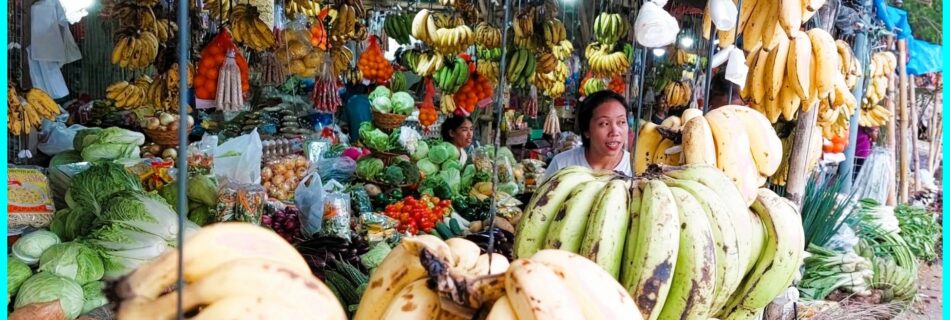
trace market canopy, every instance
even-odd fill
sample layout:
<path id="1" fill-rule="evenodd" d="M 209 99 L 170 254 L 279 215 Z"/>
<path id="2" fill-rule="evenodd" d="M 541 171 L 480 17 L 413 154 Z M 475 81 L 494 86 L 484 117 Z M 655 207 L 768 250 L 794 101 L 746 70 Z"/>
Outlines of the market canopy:
<path id="1" fill-rule="evenodd" d="M 940 45 L 932 44 L 928 42 L 910 37 L 908 40 L 908 45 L 909 57 L 906 68 L 908 74 L 916 76 L 936 72 L 942 72 L 942 49 Z"/>

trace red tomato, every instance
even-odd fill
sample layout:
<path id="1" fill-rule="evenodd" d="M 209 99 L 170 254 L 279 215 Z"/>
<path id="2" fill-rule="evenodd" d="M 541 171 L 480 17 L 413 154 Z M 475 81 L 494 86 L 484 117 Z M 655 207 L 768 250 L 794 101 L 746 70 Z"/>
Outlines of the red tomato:
<path id="1" fill-rule="evenodd" d="M 414 225 L 410 225 L 408 229 L 409 233 L 413 234 L 414 235 L 418 234 L 418 228 Z"/>

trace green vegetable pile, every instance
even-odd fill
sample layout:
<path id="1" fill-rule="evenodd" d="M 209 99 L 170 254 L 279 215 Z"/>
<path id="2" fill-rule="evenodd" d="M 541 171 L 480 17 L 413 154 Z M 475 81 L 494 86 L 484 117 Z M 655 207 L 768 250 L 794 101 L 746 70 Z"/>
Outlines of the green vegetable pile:
<path id="1" fill-rule="evenodd" d="M 804 258 L 805 272 L 798 286 L 802 297 L 809 300 L 822 300 L 835 290 L 839 288 L 860 295 L 869 295 L 872 277 L 874 276 L 873 267 L 869 260 L 854 253 L 841 254 L 832 250 L 814 245 L 811 245 L 808 250 L 809 256 Z"/>
<path id="2" fill-rule="evenodd" d="M 217 204 L 217 196 L 218 186 L 216 180 L 210 176 L 202 175 L 196 175 L 189 178 L 187 189 L 188 206 L 186 209 L 187 215 L 189 220 L 197 225 L 202 226 L 215 222 L 215 216 L 213 210 Z M 175 206 L 178 202 L 178 185 L 175 181 L 162 187 L 159 191 L 159 195 L 169 204 Z"/>
<path id="3" fill-rule="evenodd" d="M 415 110 L 415 102 L 412 96 L 406 92 L 400 92 L 392 93 L 386 86 L 378 86 L 369 94 L 368 98 L 373 108 L 377 111 L 383 113 L 390 113 L 404 115 L 408 116 Z"/>
<path id="4" fill-rule="evenodd" d="M 901 236 L 906 242 L 908 246 L 915 256 L 925 261 L 935 261 L 938 257 L 934 247 L 942 234 L 942 229 L 935 219 L 934 215 L 929 212 L 924 208 L 918 207 L 914 207 L 903 204 L 895 208 L 894 212 L 899 222 Z"/>
<path id="5" fill-rule="evenodd" d="M 84 160 L 92 162 L 95 161 L 125 159 L 138 159 L 140 156 L 140 148 L 145 142 L 145 136 L 141 133 L 128 130 L 116 127 L 105 128 L 107 129 L 93 128 L 79 130 L 74 138 L 73 144 L 75 151 L 79 152 Z"/>
<path id="6" fill-rule="evenodd" d="M 397 159 L 388 167 L 379 159 L 371 157 L 365 157 L 357 161 L 356 175 L 365 180 L 383 182 L 392 185 L 399 186 L 408 184 L 410 185 L 419 183 L 421 179 L 420 169 L 410 162 L 403 159 Z"/>

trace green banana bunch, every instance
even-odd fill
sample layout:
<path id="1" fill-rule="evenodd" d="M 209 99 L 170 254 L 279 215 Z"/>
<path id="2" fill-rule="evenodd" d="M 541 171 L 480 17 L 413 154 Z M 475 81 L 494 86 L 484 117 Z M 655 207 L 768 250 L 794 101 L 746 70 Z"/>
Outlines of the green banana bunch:
<path id="1" fill-rule="evenodd" d="M 443 94 L 454 94 L 464 83 L 468 81 L 469 75 L 468 63 L 463 59 L 458 56 L 454 62 L 447 64 L 437 71 L 434 77 L 436 86 L 441 90 Z"/>
<path id="2" fill-rule="evenodd" d="M 629 32 L 629 25 L 624 21 L 623 17 L 619 14 L 603 12 L 595 18 L 593 31 L 594 31 L 597 41 L 608 46 L 614 44 L 621 39 L 625 38 Z"/>
<path id="3" fill-rule="evenodd" d="M 410 43 L 410 33 L 411 21 L 408 15 L 401 13 L 395 13 L 397 14 L 387 15 L 384 22 L 384 30 L 386 35 L 396 40 L 401 45 L 406 45 Z"/>
<path id="4" fill-rule="evenodd" d="M 408 87 L 407 80 L 405 74 L 401 71 L 395 71 L 393 75 L 390 80 L 390 90 L 393 92 L 407 91 Z"/>
<path id="5" fill-rule="evenodd" d="M 534 76 L 537 64 L 537 60 L 531 50 L 524 48 L 519 48 L 511 53 L 508 59 L 509 63 L 506 73 L 506 78 L 514 88 L 523 88 L 527 86 L 529 82 Z"/>

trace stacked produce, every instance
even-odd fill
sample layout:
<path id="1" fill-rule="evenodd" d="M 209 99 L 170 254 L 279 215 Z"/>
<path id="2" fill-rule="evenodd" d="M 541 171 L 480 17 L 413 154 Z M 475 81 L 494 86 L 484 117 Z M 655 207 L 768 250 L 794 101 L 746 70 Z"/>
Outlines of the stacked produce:
<path id="1" fill-rule="evenodd" d="M 27 134 L 37 129 L 41 125 L 43 120 L 53 120 L 61 113 L 59 105 L 43 90 L 36 88 L 32 88 L 22 97 L 12 85 L 8 85 L 8 130 L 15 135 L 23 134 Z"/>
<path id="2" fill-rule="evenodd" d="M 719 46 L 725 48 L 733 44 L 737 34 L 742 34 L 743 41 L 742 48 L 747 52 L 751 52 L 758 47 L 764 47 L 771 51 L 781 39 L 791 39 L 804 35 L 800 29 L 802 25 L 810 20 L 826 2 L 820 1 L 782 1 L 778 2 L 754 0 L 755 1 L 743 1 L 739 10 L 740 15 L 738 21 L 733 25 L 716 26 L 720 41 Z M 707 39 L 715 16 L 707 5 L 704 15 L 702 36 Z"/>
<path id="3" fill-rule="evenodd" d="M 179 81 L 181 77 L 178 63 L 173 63 L 165 73 L 156 75 L 150 85 L 145 88 L 145 102 L 160 110 L 171 110 L 177 113 L 179 106 Z M 190 62 L 187 66 L 187 85 L 189 88 L 193 86 L 195 70 L 193 65 Z M 119 100 L 116 99 L 117 105 Z M 121 89 L 124 91 L 129 89 Z"/>
<path id="4" fill-rule="evenodd" d="M 191 310 L 204 305 L 197 317 L 219 318 L 250 317 L 300 319 L 319 314 L 328 319 L 346 319 L 345 312 L 326 285 L 310 273 L 310 268 L 297 250 L 273 232 L 260 227 L 241 223 L 222 223 L 205 228 L 187 239 L 183 258 L 186 286 L 181 292 L 185 310 Z M 175 292 L 165 294 L 167 288 L 174 285 L 175 277 L 168 276 L 175 274 L 179 257 L 177 250 L 169 250 L 156 259 L 142 266 L 117 285 L 117 293 L 122 300 L 119 305 L 118 319 L 140 319 L 144 318 L 172 319 L 177 311 L 176 304 L 178 296 Z M 223 241 L 219 239 L 242 239 L 242 241 Z M 246 246 L 244 241 L 251 241 L 255 246 Z"/>
<path id="5" fill-rule="evenodd" d="M 879 104 L 886 96 L 889 83 L 889 76 L 894 73 L 897 63 L 897 58 L 893 53 L 884 51 L 875 53 L 871 56 L 870 69 L 867 93 L 862 102 L 862 111 L 859 115 L 859 122 L 861 126 L 868 127 L 884 126 L 893 115 L 889 110 Z"/>
<path id="6" fill-rule="evenodd" d="M 691 100 L 692 96 L 692 89 L 689 82 L 685 81 L 671 81 L 664 87 L 663 92 L 664 101 L 666 101 L 667 105 L 672 108 L 687 106 Z"/>
<path id="7" fill-rule="evenodd" d="M 457 111 L 461 112 L 465 109 L 458 109 L 453 95 L 469 80 L 470 76 L 469 65 L 462 57 L 457 57 L 443 65 L 433 76 L 436 87 L 439 88 L 442 94 L 440 100 L 440 108 L 443 113 L 448 114 L 452 114 Z"/>
<path id="8" fill-rule="evenodd" d="M 367 28 L 362 19 L 365 14 L 361 0 L 345 0 L 339 1 L 335 7 L 337 14 L 333 19 L 329 31 L 329 42 L 332 47 L 339 47 L 347 41 L 352 40 L 362 41 L 366 39 L 367 33 Z"/>
<path id="9" fill-rule="evenodd" d="M 510 319 L 532 315 L 537 318 L 627 318 L 638 315 L 634 302 L 622 287 L 595 264 L 580 256 L 563 251 L 545 250 L 528 259 L 517 260 L 509 265 L 508 259 L 498 254 L 492 254 L 491 261 L 474 242 L 458 238 L 442 241 L 430 235 L 404 238 L 370 276 L 369 283 L 382 283 L 381 287 L 370 287 L 364 292 L 354 319 L 398 319 L 472 318 L 476 310 L 484 308 L 489 319 Z"/>
<path id="10" fill-rule="evenodd" d="M 106 97 L 115 102 L 115 106 L 119 108 L 130 108 L 142 106 L 146 101 L 146 91 L 153 85 L 153 78 L 143 74 L 138 77 L 131 83 L 127 81 L 121 81 L 114 83 L 107 87 L 106 92 Z"/>
<path id="11" fill-rule="evenodd" d="M 591 259 L 619 281 L 635 300 L 644 318 L 668 317 L 685 318 L 751 318 L 788 287 L 800 262 L 804 246 L 804 236 L 797 209 L 767 189 L 758 189 L 750 207 L 749 203 L 727 175 L 713 166 L 694 164 L 681 167 L 664 167 L 637 178 L 622 177 L 610 172 L 597 172 L 581 167 L 564 168 L 538 188 L 518 225 L 515 252 L 517 258 L 528 257 L 543 249 L 557 249 L 575 252 Z"/>
<path id="12" fill-rule="evenodd" d="M 304 156 L 299 155 L 267 162 L 261 172 L 262 185 L 267 191 L 269 197 L 282 201 L 292 201 L 294 197 L 294 191 L 298 187 L 298 182 L 302 179 L 309 173 L 310 163 Z"/>
<path id="13" fill-rule="evenodd" d="M 256 6 L 248 4 L 237 4 L 229 11 L 231 28 L 235 41 L 244 45 L 256 51 L 263 51 L 271 48 L 277 43 L 273 32 L 270 28 L 261 18 L 261 13 Z"/>
<path id="14" fill-rule="evenodd" d="M 353 237 L 350 239 L 342 239 L 338 237 L 322 236 L 304 241 L 295 245 L 296 249 L 304 258 L 307 262 L 314 275 L 321 279 L 327 279 L 326 272 L 330 267 L 344 263 L 353 265 L 368 264 L 375 260 L 382 260 L 382 257 L 376 258 L 368 244 L 361 237 Z"/>
<path id="15" fill-rule="evenodd" d="M 335 57 L 331 58 L 332 54 L 325 54 L 321 69 L 317 76 L 316 82 L 311 93 L 310 97 L 314 107 L 318 111 L 328 113 L 335 113 L 338 107 L 343 104 L 339 95 L 339 84 L 335 75 L 339 73 L 334 72 L 336 61 Z M 340 71 L 346 68 L 341 67 Z M 347 58 L 347 66 L 349 60 Z"/>
<path id="16" fill-rule="evenodd" d="M 580 89 L 580 93 L 585 96 L 600 91 L 607 90 L 607 83 L 603 79 L 590 77 L 589 73 L 588 76 L 582 83 Z"/>
<path id="17" fill-rule="evenodd" d="M 364 77 L 374 83 L 382 84 L 387 82 L 392 77 L 394 70 L 390 62 L 386 60 L 378 43 L 379 39 L 374 35 L 369 37 L 369 46 L 360 56 L 357 66 Z"/>
<path id="18" fill-rule="evenodd" d="M 629 68 L 630 60 L 629 62 L 627 53 L 623 50 L 623 45 L 618 44 L 618 41 L 626 38 L 630 27 L 629 25 L 620 14 L 604 12 L 595 18 L 593 30 L 597 41 L 590 43 L 585 50 L 585 55 L 591 70 L 595 76 L 602 77 L 611 77 L 616 74 L 621 74 L 626 72 Z"/>
<path id="19" fill-rule="evenodd" d="M 412 21 L 408 14 L 401 12 L 397 12 L 395 13 L 386 15 L 383 28 L 387 36 L 396 40 L 398 44 L 403 45 L 410 44 L 410 34 L 412 26 Z"/>
<path id="20" fill-rule="evenodd" d="M 669 117 L 666 137 L 662 132 L 661 127 L 648 122 L 641 128 L 634 157 L 636 174 L 645 172 L 650 163 L 675 164 L 678 160 L 688 164 L 701 164 L 715 166 L 721 169 L 739 189 L 743 198 L 748 205 L 756 198 L 756 189 L 765 183 L 766 178 L 776 173 L 783 160 L 783 145 L 768 120 L 762 114 L 743 106 L 728 105 L 712 110 L 703 117 L 698 109 L 687 109 L 681 119 Z M 674 145 L 675 134 L 669 132 L 681 131 L 682 157 L 674 156 L 671 149 Z"/>
<path id="21" fill-rule="evenodd" d="M 434 232 L 437 224 L 442 223 L 443 219 L 450 215 L 452 202 L 449 200 L 441 200 L 438 198 L 427 195 L 423 195 L 419 200 L 412 197 L 407 197 L 402 200 L 386 206 L 384 214 L 389 217 L 400 221 L 396 227 L 397 231 L 401 233 L 408 233 L 414 235 L 422 233 L 428 234 Z M 461 226 L 456 220 L 456 224 L 452 233 L 461 233 Z M 440 234 L 445 230 L 440 230 Z M 444 224 L 443 227 L 449 227 Z"/>
<path id="22" fill-rule="evenodd" d="M 476 64 L 476 71 L 482 76 L 488 79 L 495 86 L 500 78 L 500 70 L 499 61 L 501 57 L 502 34 L 500 29 L 486 22 L 480 22 L 475 28 L 475 36 L 476 54 L 479 58 Z"/>
<path id="23" fill-rule="evenodd" d="M 457 110 L 462 111 L 466 114 L 469 114 L 473 112 L 478 102 L 482 101 L 491 97 L 494 93 L 495 86 L 493 85 L 491 80 L 478 73 L 473 73 L 468 79 L 457 91 L 453 96 Z"/>
<path id="24" fill-rule="evenodd" d="M 140 148 L 145 142 L 145 136 L 141 133 L 128 130 L 116 127 L 110 127 L 105 129 L 97 128 L 88 128 L 80 130 L 74 138 L 73 145 L 75 151 L 80 153 L 83 160 L 90 162 L 102 160 L 135 159 L 139 158 L 140 152 Z"/>
<path id="25" fill-rule="evenodd" d="M 430 45 L 439 53 L 446 56 L 451 56 L 457 54 L 472 45 L 475 40 L 475 35 L 472 29 L 466 25 L 464 20 L 458 15 L 452 16 L 442 13 L 432 12 L 426 9 L 422 9 L 417 13 L 412 22 L 411 29 L 413 37 Z"/>
<path id="26" fill-rule="evenodd" d="M 188 207 L 186 209 L 188 220 L 200 226 L 204 226 L 209 224 L 215 222 L 215 211 L 218 201 L 218 183 L 214 178 L 206 175 L 194 175 L 188 178 L 186 193 Z M 178 185 L 175 181 L 162 186 L 159 190 L 159 195 L 169 204 L 177 207 L 178 201 Z"/>
<path id="27" fill-rule="evenodd" d="M 323 63 L 324 55 L 320 50 L 315 50 L 311 45 L 311 35 L 309 31 L 306 27 L 293 23 L 279 32 L 278 47 L 274 52 L 277 60 L 283 67 L 286 72 L 302 78 L 310 78 L 316 75 Z"/>
<path id="28" fill-rule="evenodd" d="M 802 297 L 809 300 L 823 300 L 831 293 L 839 288 L 851 293 L 865 296 L 870 294 L 871 280 L 874 275 L 873 266 L 869 260 L 852 252 L 842 254 L 829 249 L 814 245 L 811 245 L 808 250 L 809 256 L 804 258 L 805 271 L 798 287 Z"/>
<path id="29" fill-rule="evenodd" d="M 234 43 L 231 39 L 230 32 L 226 29 L 222 28 L 217 35 L 201 52 L 201 58 L 198 64 L 198 73 L 194 80 L 195 84 L 195 95 L 197 99 L 210 100 L 215 100 L 220 91 L 218 87 L 221 70 L 226 61 L 229 52 L 233 53 L 235 61 L 240 70 L 240 88 L 242 93 L 246 93 L 250 91 L 248 66 L 247 62 Z"/>

